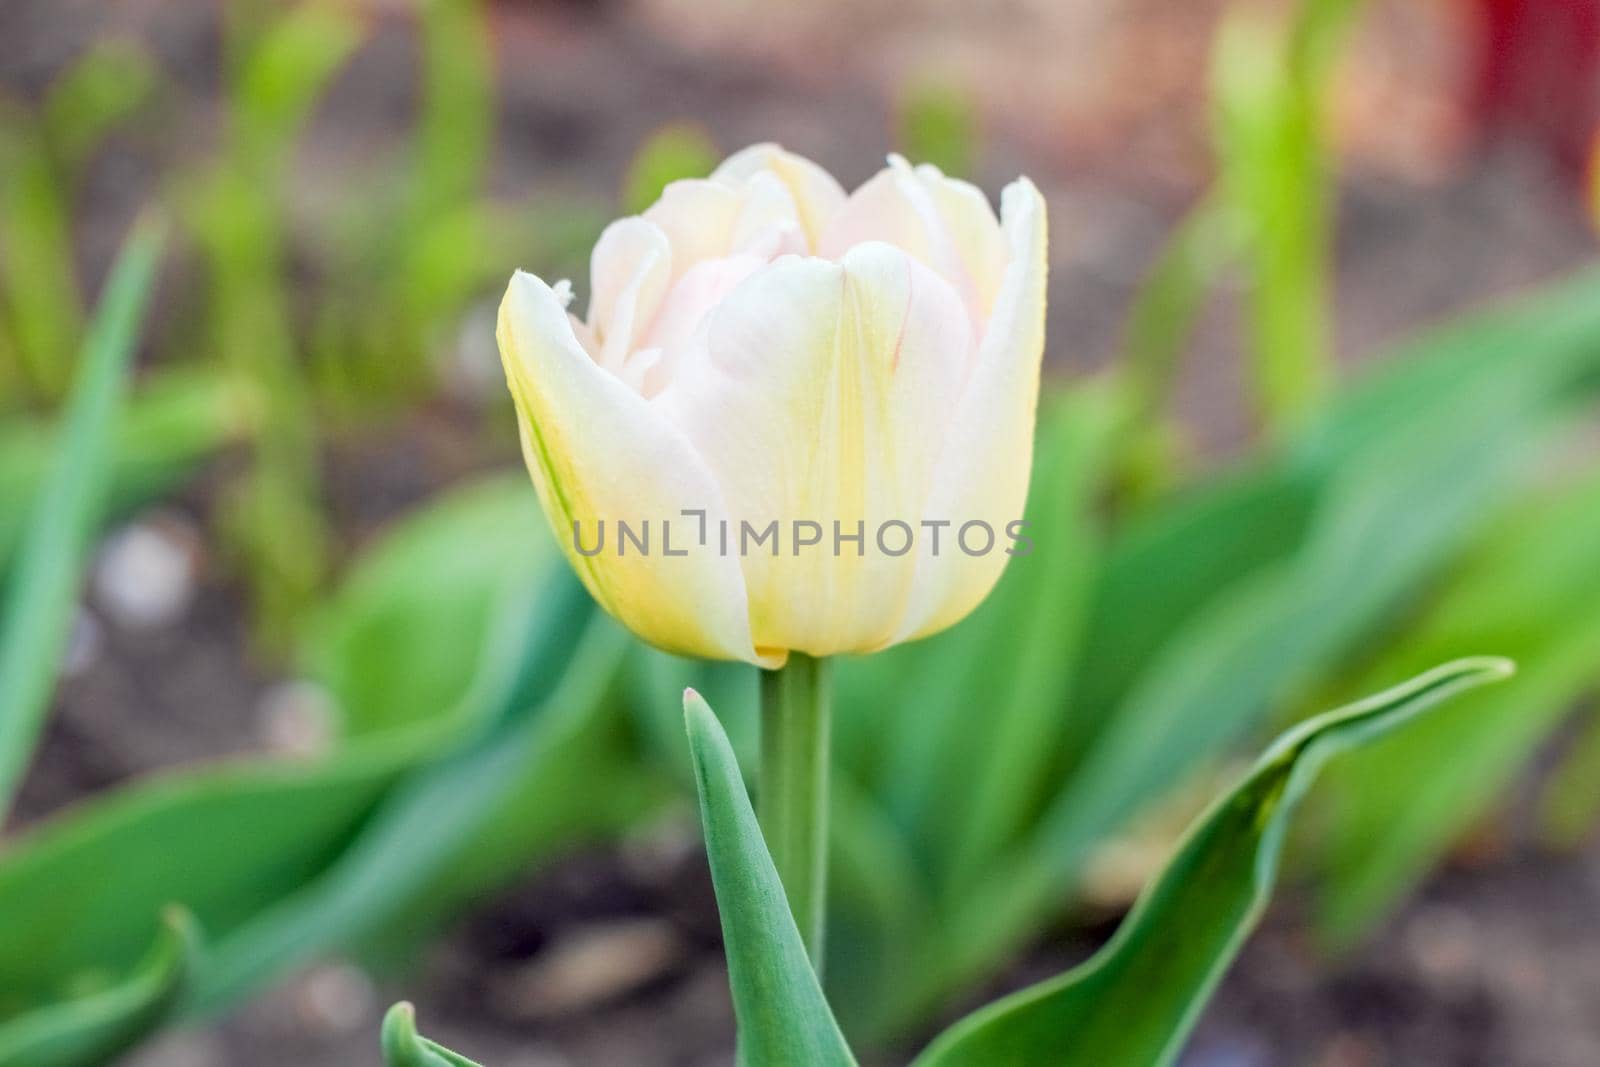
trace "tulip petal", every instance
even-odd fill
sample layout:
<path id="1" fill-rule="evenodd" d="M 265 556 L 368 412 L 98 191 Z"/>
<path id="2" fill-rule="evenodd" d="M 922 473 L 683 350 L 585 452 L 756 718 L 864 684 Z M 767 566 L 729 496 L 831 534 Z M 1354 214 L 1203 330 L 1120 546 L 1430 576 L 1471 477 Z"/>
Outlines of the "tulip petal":
<path id="1" fill-rule="evenodd" d="M 743 200 L 738 191 L 723 184 L 704 179 L 684 179 L 669 183 L 656 203 L 647 208 L 642 217 L 656 226 L 666 235 L 672 251 L 674 280 L 699 263 L 729 255 L 733 233 Z"/>
<path id="2" fill-rule="evenodd" d="M 661 360 L 645 379 L 643 392 L 647 397 L 656 396 L 676 372 L 695 333 L 710 311 L 721 302 L 732 289 L 766 265 L 765 259 L 750 255 L 737 255 L 705 261 L 692 267 L 674 283 L 655 321 L 645 339 L 643 344 L 662 350 Z"/>
<path id="3" fill-rule="evenodd" d="M 751 642 L 743 577 L 736 559 L 697 544 L 700 522 L 680 515 L 683 508 L 704 509 L 712 526 L 725 514 L 722 494 L 688 441 L 639 394 L 593 362 L 579 344 L 556 294 L 540 279 L 520 271 L 512 279 L 500 308 L 498 338 L 503 362 L 516 404 L 525 459 L 557 540 L 588 589 L 604 608 L 648 641 L 670 651 L 697 656 L 745 660 L 769 666 L 781 663 L 784 655 L 758 656 Z M 650 521 L 650 555 L 619 551 L 615 524 L 621 519 L 637 530 Z M 587 556 L 574 545 L 574 522 L 579 523 L 585 550 L 592 548 L 603 520 L 608 540 L 600 553 Z M 662 521 L 671 521 L 672 555 L 664 553 Z"/>
<path id="4" fill-rule="evenodd" d="M 591 257 L 592 294 L 588 322 L 591 332 L 601 347 L 600 363 L 615 374 L 622 374 L 628 355 L 636 349 L 659 309 L 672 276 L 673 256 L 669 240 L 659 227 L 639 216 L 615 221 L 604 230 Z"/>
<path id="5" fill-rule="evenodd" d="M 767 261 L 783 253 L 803 254 L 808 248 L 795 199 L 783 181 L 769 171 L 758 171 L 735 186 L 707 179 L 685 179 L 668 184 L 661 198 L 644 212 L 642 218 L 656 226 L 665 236 L 671 249 L 673 283 L 700 264 L 736 255 L 750 255 Z"/>
<path id="6" fill-rule="evenodd" d="M 999 222 L 983 193 L 970 183 L 947 177 L 930 164 L 913 168 L 898 156 L 890 156 L 891 164 L 855 191 L 833 217 L 823 235 L 818 254 L 835 259 L 862 241 L 882 240 L 904 249 L 947 279 L 963 296 L 975 326 L 989 316 L 1009 255 Z"/>
<path id="7" fill-rule="evenodd" d="M 912 599 L 896 641 L 931 635 L 961 619 L 986 597 L 1006 564 L 1006 526 L 1023 516 L 1030 470 L 1044 336 L 1047 228 L 1045 204 L 1036 187 L 1025 178 L 1008 185 L 1002 197 L 1003 228 L 1010 255 L 970 380 L 944 444 L 925 516 L 930 520 L 948 520 L 958 527 L 973 520 L 987 523 L 996 536 L 996 548 L 984 554 L 932 557 L 921 544 Z M 982 530 L 972 530 L 974 548 L 983 540 Z"/>
<path id="8" fill-rule="evenodd" d="M 833 216 L 846 203 L 845 191 L 828 172 L 813 162 L 770 142 L 751 146 L 732 155 L 713 172 L 711 180 L 733 188 L 741 186 L 757 174 L 767 172 L 773 174 L 786 186 L 794 201 L 809 250 L 817 250 L 824 231 Z"/>
<path id="9" fill-rule="evenodd" d="M 785 648 L 821 655 L 877 649 L 891 640 L 912 590 L 915 555 L 886 556 L 873 541 L 880 524 L 895 519 L 914 527 L 932 486 L 935 452 L 928 443 L 944 438 L 973 358 L 972 331 L 961 303 L 947 282 L 900 250 L 874 241 L 854 248 L 839 263 L 790 256 L 779 259 L 742 283 L 712 312 L 683 366 L 656 402 L 684 430 L 724 491 L 731 518 L 759 532 L 778 521 L 777 554 L 739 542 L 750 603 L 751 634 L 758 649 Z M 792 534 L 795 521 L 819 523 L 822 543 L 797 551 Z M 864 543 L 834 541 L 834 522 L 847 538 L 863 526 Z M 890 538 L 891 549 L 903 549 L 898 532 Z"/>

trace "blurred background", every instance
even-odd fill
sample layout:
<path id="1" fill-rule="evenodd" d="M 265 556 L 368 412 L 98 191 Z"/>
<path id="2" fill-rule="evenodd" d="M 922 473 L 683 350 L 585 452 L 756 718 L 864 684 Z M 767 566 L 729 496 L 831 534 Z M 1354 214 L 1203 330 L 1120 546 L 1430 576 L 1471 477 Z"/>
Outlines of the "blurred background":
<path id="1" fill-rule="evenodd" d="M 1066 390 L 1143 366 L 1163 415 L 1113 481 L 1145 509 L 1289 436 L 1330 380 L 1356 379 L 1417 330 L 1570 277 L 1593 261 L 1600 178 L 1590 159 L 1600 119 L 1600 1 L 1451 0 L 1230 4 L 1217 0 L 898 0 L 770 4 L 747 0 L 311 0 L 307 3 L 0 0 L 0 512 L 0 566 L 29 507 L 92 308 L 125 232 L 146 205 L 160 205 L 172 229 L 121 426 L 114 515 L 89 563 L 58 690 L 5 828 L 0 863 L 92 799 L 207 761 L 319 761 L 349 738 L 340 685 L 367 685 L 380 705 L 385 663 L 329 666 L 328 618 L 354 597 L 351 575 L 400 522 L 459 486 L 521 467 L 492 333 L 495 305 L 512 268 L 572 279 L 585 306 L 588 250 L 603 224 L 748 143 L 772 139 L 816 160 L 853 188 L 896 150 L 977 182 L 991 197 L 1019 172 L 1035 179 L 1051 207 L 1048 374 Z M 1600 846 L 1588 818 L 1600 792 L 1600 727 L 1584 699 L 1600 672 L 1586 645 L 1554 716 L 1512 744 L 1410 892 L 1331 954 L 1308 918 L 1316 845 L 1219 993 L 1183 1063 L 1197 1067 L 1509 1064 L 1572 1067 L 1600 1062 Z M 396 960 L 320 942 L 257 993 L 159 1034 L 125 1060 L 140 1067 L 377 1064 L 376 1021 L 393 998 L 416 1000 L 430 1034 L 492 1065 L 731 1063 L 731 1017 L 709 882 L 692 825 L 676 806 L 640 802 L 640 809 L 482 880 Z M 1104 845 L 1079 908 L 1043 922 L 985 988 L 989 993 L 1059 970 L 1103 940 L 1172 835 L 1170 817 Z M 196 854 L 157 834 L 127 862 L 160 868 L 254 847 L 246 826 Z M 1295 693 L 1339 694 L 1370 643 Z M 1594 405 L 1562 448 L 1568 467 L 1595 454 Z M 1444 577 L 1389 611 L 1387 623 L 1423 616 Z M 21 1002 L 22 964 L 6 965 L 0 995 Z M 325 864 L 343 839 L 331 832 L 304 869 Z M 1193 813 L 1208 789 L 1165 805 Z M 1272 351 L 1300 369 L 1274 379 Z"/>

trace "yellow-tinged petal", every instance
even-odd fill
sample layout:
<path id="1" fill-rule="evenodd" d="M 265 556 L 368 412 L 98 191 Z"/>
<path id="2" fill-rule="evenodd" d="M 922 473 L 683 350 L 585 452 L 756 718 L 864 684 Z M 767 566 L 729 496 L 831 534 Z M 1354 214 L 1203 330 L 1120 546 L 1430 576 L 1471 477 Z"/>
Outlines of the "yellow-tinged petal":
<path id="1" fill-rule="evenodd" d="M 721 490 L 684 436 L 620 378 L 597 366 L 580 345 L 557 295 L 540 279 L 520 271 L 512 279 L 500 308 L 498 337 L 502 358 L 516 403 L 525 459 L 555 536 L 588 589 L 606 610 L 648 641 L 670 651 L 711 658 L 741 659 L 770 666 L 782 662 L 783 654 L 757 656 L 750 637 L 743 576 L 736 560 L 696 545 L 699 521 L 681 518 L 681 509 L 703 509 L 712 525 L 725 514 Z M 616 525 L 619 519 L 638 529 L 650 522 L 651 554 L 617 552 Z M 593 549 L 602 519 L 607 529 L 605 549 L 591 556 L 577 550 L 573 522 L 579 523 L 584 549 Z M 661 522 L 672 519 L 673 551 L 689 550 L 686 555 L 665 555 Z"/>
<path id="2" fill-rule="evenodd" d="M 1002 199 L 1002 223 L 1010 257 L 978 353 L 977 361 L 955 418 L 946 434 L 925 516 L 961 524 L 979 519 L 989 524 L 998 539 L 996 550 L 976 556 L 931 557 L 922 544 L 912 601 L 895 640 L 907 640 L 932 634 L 962 619 L 988 595 L 1007 562 L 1005 525 L 1022 517 L 1030 472 L 1044 337 L 1047 225 L 1045 203 L 1032 182 L 1022 178 L 1005 189 Z M 975 527 L 973 541 L 983 536 Z"/>
<path id="3" fill-rule="evenodd" d="M 737 537 L 747 521 L 757 533 L 778 521 L 777 554 L 737 541 L 749 596 L 751 634 L 758 649 L 791 649 L 818 655 L 877 649 L 892 641 L 912 592 L 916 557 L 892 531 L 887 554 L 874 542 L 882 523 L 897 520 L 915 525 L 932 487 L 934 464 L 973 361 L 972 329 L 960 300 L 947 282 L 898 248 L 872 241 L 853 248 L 838 262 L 796 257 L 781 258 L 734 288 L 716 309 L 657 403 L 688 436 L 723 490 Z M 822 541 L 796 551 L 792 523 L 817 523 Z M 834 522 L 847 538 L 860 530 L 865 541 L 836 543 Z"/>

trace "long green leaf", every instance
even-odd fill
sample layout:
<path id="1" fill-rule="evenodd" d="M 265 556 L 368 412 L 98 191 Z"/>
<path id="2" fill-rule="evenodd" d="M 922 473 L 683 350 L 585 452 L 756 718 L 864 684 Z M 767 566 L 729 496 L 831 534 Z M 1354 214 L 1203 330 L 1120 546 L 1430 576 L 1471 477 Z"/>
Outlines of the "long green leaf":
<path id="1" fill-rule="evenodd" d="M 5 812 L 30 757 L 47 706 L 67 634 L 81 570 L 106 497 L 112 430 L 163 243 L 162 228 L 148 219 L 132 231 L 114 267 L 85 345 L 81 374 L 66 415 L 63 445 L 20 549 L 15 578 L 0 612 L 0 816 Z"/>
<path id="2" fill-rule="evenodd" d="M 1482 657 L 1445 665 L 1393 689 L 1301 724 L 1271 746 L 1241 783 L 1217 801 L 1187 834 L 1173 859 L 1142 896 L 1109 944 L 1083 966 L 982 1008 L 941 1035 L 917 1061 L 917 1067 L 1033 1067 L 1038 1064 L 1137 1067 L 1171 1064 L 1227 966 L 1259 919 L 1270 896 L 1290 815 L 1326 760 L 1392 730 L 1451 695 L 1510 675 L 1509 661 Z"/>
<path id="3" fill-rule="evenodd" d="M 154 945 L 126 977 L 104 989 L 73 999 L 62 1000 L 0 1025 L 0 1067 L 97 1067 L 121 1053 L 171 1013 L 192 970 L 198 946 L 198 934 L 190 917 L 182 909 L 171 908 L 163 915 Z"/>
<path id="4" fill-rule="evenodd" d="M 218 941 L 325 874 L 397 781 L 434 761 L 446 759 L 504 717 L 507 703 L 522 700 L 528 690 L 492 684 L 493 679 L 526 675 L 544 682 L 554 675 L 549 660 L 536 660 L 541 643 L 522 639 L 538 600 L 497 615 L 503 582 L 521 591 L 552 553 L 540 550 L 536 513 L 507 509 L 499 483 L 460 491 L 398 528 L 374 550 L 312 633 L 343 653 L 321 674 L 352 720 L 342 741 L 320 758 L 243 760 L 156 776 L 97 797 L 29 831 L 0 852 L 0 1017 L 60 998 L 87 974 L 130 968 L 148 938 L 147 917 L 168 901 L 181 900 Z M 374 670 L 393 692 L 426 692 L 437 701 L 430 712 L 389 719 L 365 703 L 382 691 Z M 418 575 L 410 567 L 449 543 L 474 545 L 474 567 Z M 466 669 L 415 652 L 432 642 L 468 664 Z M 501 527 L 521 515 L 529 536 L 518 538 Z M 519 855 L 536 853 L 546 833 Z M 124 872 L 118 880 L 104 878 L 107 869 Z M 453 688 L 437 673 L 447 666 Z M 432 580 L 452 582 L 443 593 Z M 597 741 L 588 756 L 606 751 Z"/>
<path id="5" fill-rule="evenodd" d="M 685 712 L 711 872 L 720 910 L 742 1062 L 750 1067 L 854 1065 L 855 1061 L 830 1010 L 794 922 L 776 870 L 766 848 L 732 749 L 714 714 L 696 692 L 685 692 Z"/>

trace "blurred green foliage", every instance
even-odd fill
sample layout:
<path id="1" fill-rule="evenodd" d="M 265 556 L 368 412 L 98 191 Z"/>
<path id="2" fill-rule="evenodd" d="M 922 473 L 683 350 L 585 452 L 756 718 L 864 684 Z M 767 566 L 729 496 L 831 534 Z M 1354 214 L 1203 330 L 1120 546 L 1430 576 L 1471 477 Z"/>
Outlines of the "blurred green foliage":
<path id="1" fill-rule="evenodd" d="M 84 301 L 74 262 L 74 199 L 96 149 L 117 126 L 133 116 L 155 87 L 155 73 L 146 55 L 131 43 L 110 39 L 96 45 L 73 63 L 54 82 L 36 111 L 15 100 L 0 98 L 0 258 L 0 416 L 25 404 L 59 400 L 71 379 L 84 325 Z"/>
<path id="2" fill-rule="evenodd" d="M 341 550 L 324 512 L 322 476 L 329 439 L 425 401 L 514 266 L 577 275 L 611 205 L 549 190 L 494 197 L 495 69 L 487 12 L 480 0 L 421 0 L 418 120 L 380 182 L 354 182 L 321 211 L 295 198 L 297 146 L 370 27 L 335 0 L 229 5 L 219 143 L 171 179 L 167 193 L 199 259 L 196 316 L 119 406 L 104 391 L 136 335 L 127 276 L 107 289 L 108 332 L 90 331 L 74 262 L 75 189 L 105 137 L 161 95 L 162 74 L 130 45 L 98 47 L 62 74 L 38 108 L 0 102 L 0 587 L 8 598 L 0 654 L 0 752 L 7 790 L 30 752 L 92 527 L 171 491 L 209 454 L 244 440 L 245 470 L 222 481 L 227 539 L 253 593 L 263 635 L 330 695 L 339 717 L 325 751 L 172 771 L 122 785 L 6 842 L 0 868 L 0 1063 L 97 1063 L 155 1027 L 224 1010 L 310 961 L 337 952 L 392 965 L 473 900 L 578 844 L 615 839 L 649 819 L 682 815 L 709 750 L 719 764 L 725 804 L 756 740 L 754 672 L 744 666 L 695 664 L 638 647 L 597 611 L 558 560 L 521 472 L 442 494 L 361 552 L 329 591 Z M 1331 770 L 1300 849 L 1329 942 L 1348 943 L 1372 927 L 1469 830 L 1600 679 L 1595 464 L 1570 444 L 1600 390 L 1600 278 L 1583 274 L 1399 346 L 1365 375 L 1341 383 L 1331 356 L 1333 170 L 1324 109 L 1338 47 L 1360 6 L 1351 0 L 1306 0 L 1285 20 L 1235 13 L 1216 40 L 1213 83 L 1219 180 L 1177 227 L 1131 307 L 1113 372 L 1051 392 L 1043 402 L 1029 514 L 1039 548 L 963 626 L 923 643 L 840 665 L 827 992 L 852 1040 L 882 1045 L 917 1030 L 1070 906 L 1100 848 L 1168 804 L 1179 787 L 1311 706 L 1390 686 L 1436 662 L 1489 651 L 1516 655 L 1523 673 L 1390 734 Z M 1170 399 L 1195 321 L 1233 268 L 1245 272 L 1252 397 L 1267 433 L 1226 464 L 1186 456 Z M 975 102 L 946 84 L 920 82 L 898 97 L 897 147 L 959 176 L 979 172 L 983 153 Z M 699 126 L 673 123 L 640 147 L 619 198 L 640 211 L 672 180 L 709 173 L 717 153 Z M 1552 835 L 1574 841 L 1593 826 L 1599 727 L 1575 737 L 1545 795 Z M 692 683 L 718 711 L 730 747 L 685 744 L 678 694 Z M 1260 884 L 1233 882 L 1245 898 L 1185 904 L 1165 880 L 1149 896 L 1219 923 L 1259 907 Z M 60 400 L 75 379 L 99 401 L 54 427 L 35 410 Z M 389 1043 L 437 1056 L 402 1012 Z"/>
<path id="3" fill-rule="evenodd" d="M 1303 0 L 1288 18 L 1275 23 L 1251 6 L 1240 6 L 1226 18 L 1217 37 L 1212 67 L 1218 158 L 1223 187 L 1242 232 L 1248 266 L 1256 399 L 1263 421 L 1277 429 L 1313 414 L 1333 381 L 1329 280 L 1331 173 L 1325 125 L 1325 99 L 1342 35 L 1361 7 L 1359 0 Z"/>
<path id="4" fill-rule="evenodd" d="M 970 96 L 958 86 L 931 78 L 926 78 L 909 83 L 898 102 L 896 139 L 899 151 L 915 162 L 931 163 L 948 175 L 970 179 L 976 177 L 976 166 L 982 150 L 978 116 Z"/>
<path id="5" fill-rule="evenodd" d="M 658 199 L 667 185 L 676 180 L 708 177 L 720 159 L 709 134 L 700 127 L 689 123 L 673 123 L 659 129 L 643 142 L 632 160 L 625 180 L 621 198 L 624 210 L 632 214 L 641 213 Z"/>

